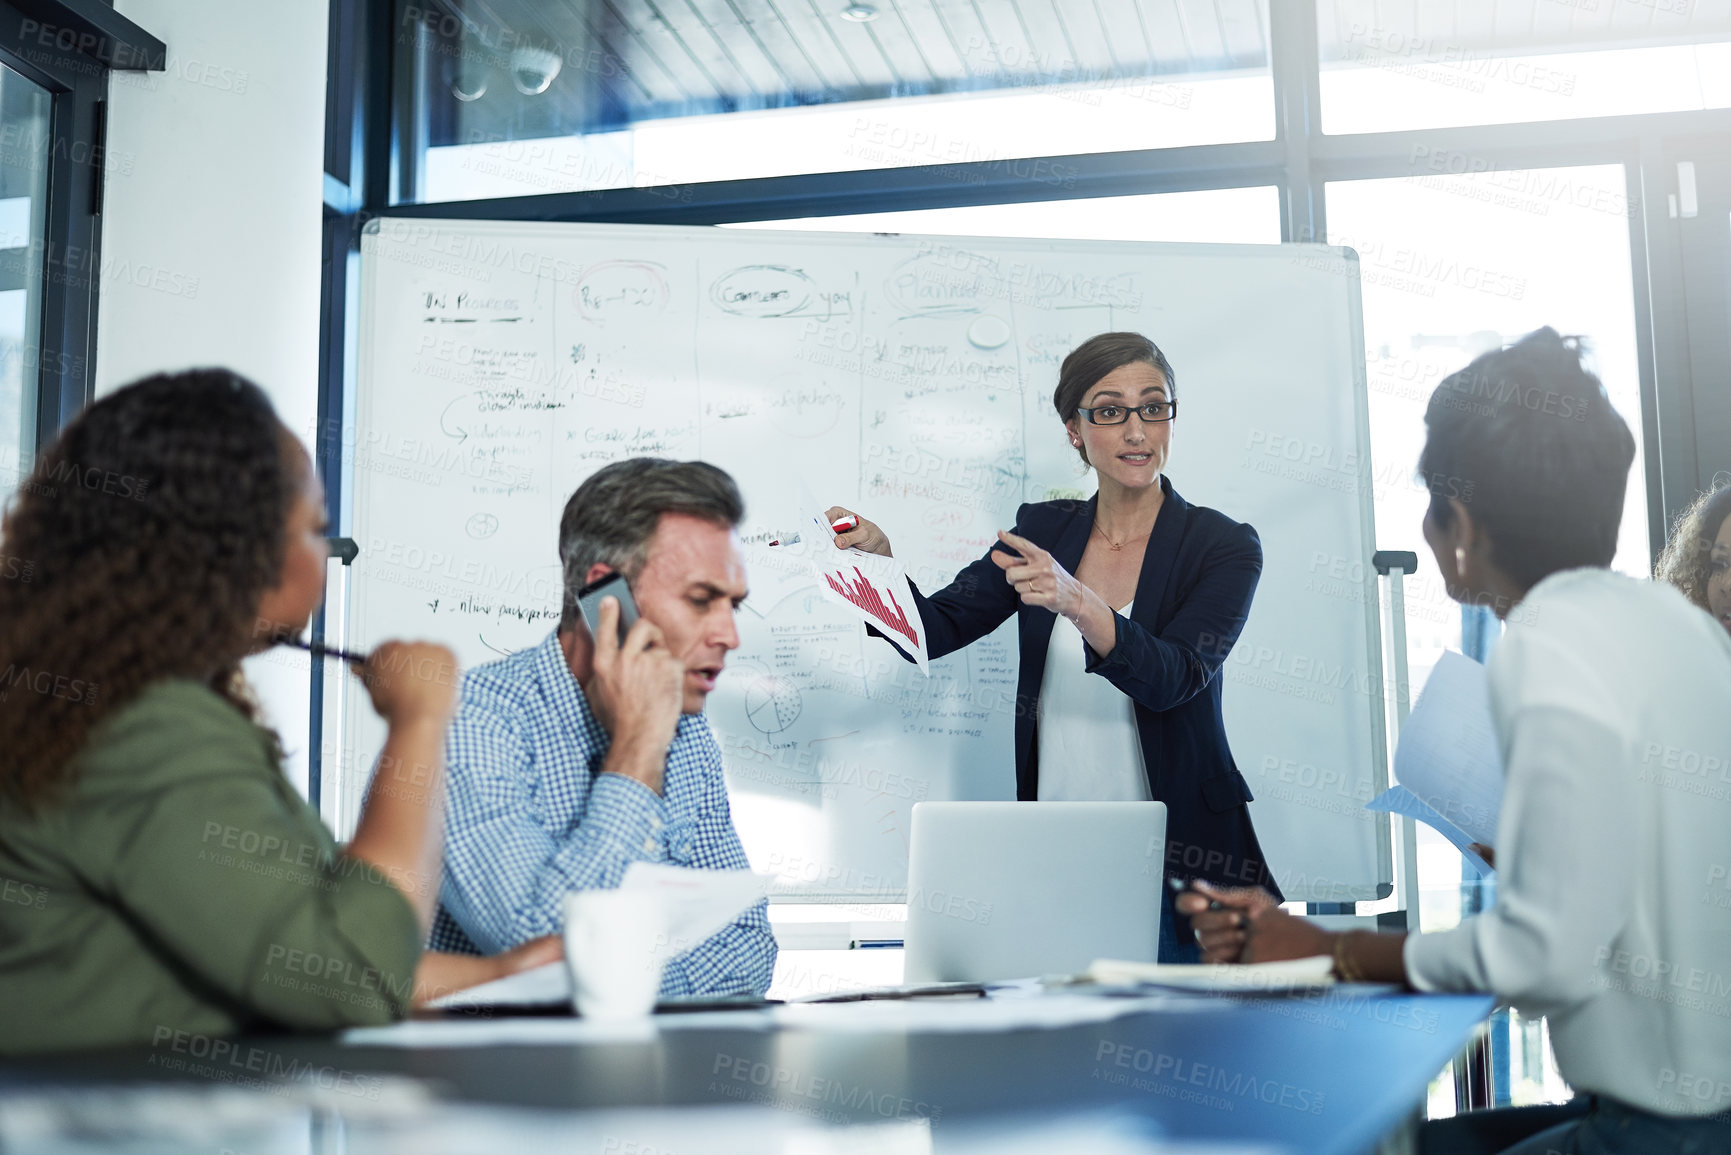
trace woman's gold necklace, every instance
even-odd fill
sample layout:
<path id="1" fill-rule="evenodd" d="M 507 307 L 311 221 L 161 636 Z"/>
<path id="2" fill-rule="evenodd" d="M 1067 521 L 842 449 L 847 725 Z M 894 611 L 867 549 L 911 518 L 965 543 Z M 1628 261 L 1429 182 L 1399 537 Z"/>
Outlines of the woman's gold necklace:
<path id="1" fill-rule="evenodd" d="M 1124 547 L 1151 535 L 1152 528 L 1135 538 L 1127 539 L 1123 542 L 1113 542 L 1096 520 L 1093 527 L 1108 543 L 1113 552 L 1121 552 Z"/>

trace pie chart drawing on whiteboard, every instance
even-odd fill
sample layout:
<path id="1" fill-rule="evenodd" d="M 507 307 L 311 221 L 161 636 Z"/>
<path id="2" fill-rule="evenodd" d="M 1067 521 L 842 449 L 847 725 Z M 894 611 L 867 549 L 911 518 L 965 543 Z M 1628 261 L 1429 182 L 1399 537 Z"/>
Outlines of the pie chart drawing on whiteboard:
<path id="1" fill-rule="evenodd" d="M 802 698 L 796 686 L 784 679 L 771 675 L 766 675 L 756 679 L 747 689 L 744 698 L 744 707 L 748 719 L 755 728 L 766 734 L 778 733 L 788 728 L 799 718 L 803 708 Z"/>

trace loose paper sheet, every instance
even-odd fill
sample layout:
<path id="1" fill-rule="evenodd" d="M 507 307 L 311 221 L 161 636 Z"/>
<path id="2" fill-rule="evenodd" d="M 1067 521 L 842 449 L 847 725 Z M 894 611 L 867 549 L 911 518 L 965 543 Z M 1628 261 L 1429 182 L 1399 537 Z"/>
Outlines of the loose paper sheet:
<path id="1" fill-rule="evenodd" d="M 655 903 L 663 912 L 667 928 L 667 943 L 663 948 L 669 961 L 704 942 L 766 896 L 774 876 L 760 875 L 750 870 L 723 871 L 694 869 L 659 863 L 637 862 L 628 867 L 619 889 L 640 893 L 644 900 Z"/>
<path id="2" fill-rule="evenodd" d="M 572 998 L 572 982 L 567 964 L 561 959 L 500 979 L 446 995 L 428 1004 L 432 1009 L 457 1009 L 486 1006 L 569 1006 Z"/>
<path id="3" fill-rule="evenodd" d="M 914 659 L 922 673 L 930 675 L 926 635 L 902 565 L 894 559 L 852 548 L 839 552 L 833 547 L 836 535 L 824 513 L 825 509 L 802 482 L 801 547 L 822 595 L 829 601 L 847 607 L 881 631 Z"/>
<path id="4" fill-rule="evenodd" d="M 1464 846 L 1445 826 L 1466 835 L 1466 841 L 1494 845 L 1502 800 L 1504 773 L 1491 712 L 1488 679 L 1484 666 L 1452 650 L 1440 659 L 1402 730 L 1394 762 L 1395 777 L 1413 798 L 1410 802 L 1390 791 L 1367 805 L 1370 809 L 1389 810 L 1427 821 L 1464 851 Z M 1414 802 L 1430 811 L 1443 825 L 1412 808 Z"/>
<path id="5" fill-rule="evenodd" d="M 724 871 L 692 869 L 664 864 L 637 862 L 628 867 L 619 889 L 638 894 L 642 902 L 659 907 L 667 930 L 663 951 L 668 962 L 714 935 L 766 895 L 772 879 L 747 870 Z M 439 1010 L 480 1006 L 530 1006 L 571 1003 L 572 987 L 568 965 L 562 960 L 442 997 L 429 1005 Z"/>
<path id="6" fill-rule="evenodd" d="M 344 1031 L 339 1038 L 344 1045 L 404 1048 L 453 1048 L 504 1045 L 564 1045 L 652 1041 L 658 1033 L 655 1018 L 647 1016 L 638 1019 L 601 1021 L 570 1017 L 461 1018 L 434 1020 L 412 1020 L 381 1027 L 355 1028 Z"/>
<path id="7" fill-rule="evenodd" d="M 1211 1000 L 1176 992 L 1135 997 L 1112 997 L 1056 991 L 1024 996 L 997 992 L 987 998 L 884 1000 L 844 1003 L 802 1003 L 773 1007 L 769 1013 L 776 1025 L 819 1031 L 874 1033 L 890 1031 L 909 1033 L 987 1033 L 1064 1028 L 1106 1021 L 1151 1010 L 1201 1013 L 1219 1005 Z"/>
<path id="8" fill-rule="evenodd" d="M 1493 868 L 1476 852 L 1469 848 L 1474 840 L 1461 828 L 1443 817 L 1404 786 L 1396 785 L 1384 792 L 1367 804 L 1368 809 L 1392 813 L 1424 822 L 1441 834 L 1484 874 L 1494 874 Z"/>
<path id="9" fill-rule="evenodd" d="M 1229 993 L 1292 993 L 1322 988 L 1334 984 L 1333 959 L 1327 955 L 1275 962 L 1225 965 L 1207 964 L 1163 964 L 1107 959 L 1096 960 L 1087 971 L 1088 977 L 1106 984 L 1127 984 L 1146 983 L 1198 991 Z"/>

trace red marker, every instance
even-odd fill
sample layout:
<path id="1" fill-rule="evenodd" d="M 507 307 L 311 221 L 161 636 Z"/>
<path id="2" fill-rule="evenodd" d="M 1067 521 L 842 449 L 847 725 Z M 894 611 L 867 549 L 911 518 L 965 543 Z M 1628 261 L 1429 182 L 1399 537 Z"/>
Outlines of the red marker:
<path id="1" fill-rule="evenodd" d="M 832 531 L 838 534 L 848 533 L 858 528 L 859 522 L 857 515 L 849 514 L 831 522 Z"/>

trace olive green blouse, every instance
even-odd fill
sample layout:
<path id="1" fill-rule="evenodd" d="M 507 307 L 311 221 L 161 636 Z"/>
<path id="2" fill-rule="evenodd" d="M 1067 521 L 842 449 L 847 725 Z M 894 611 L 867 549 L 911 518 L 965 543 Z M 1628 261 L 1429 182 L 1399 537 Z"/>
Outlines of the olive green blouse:
<path id="1" fill-rule="evenodd" d="M 404 1016 L 410 1004 L 421 936 L 407 898 L 365 862 L 338 855 L 331 834 L 282 773 L 267 735 L 212 690 L 193 681 L 160 681 L 95 728 L 68 790 L 28 812 L 0 804 L 0 1054 L 134 1043 L 184 1047 L 187 1037 L 284 1028 L 314 1030 L 388 1022 Z"/>

